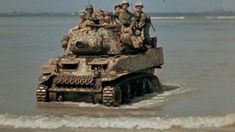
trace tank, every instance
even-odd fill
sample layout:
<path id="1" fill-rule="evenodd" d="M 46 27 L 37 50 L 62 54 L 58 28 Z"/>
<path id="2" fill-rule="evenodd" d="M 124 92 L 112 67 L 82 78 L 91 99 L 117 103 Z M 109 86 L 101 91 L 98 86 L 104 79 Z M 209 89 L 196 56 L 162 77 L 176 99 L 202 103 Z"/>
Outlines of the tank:
<path id="1" fill-rule="evenodd" d="M 131 100 L 137 96 L 143 96 L 143 95 L 155 92 L 162 92 L 161 84 L 158 78 L 154 73 L 156 68 L 160 68 L 164 64 L 163 53 L 163 48 L 157 46 L 157 37 L 152 37 L 150 42 L 143 41 L 137 47 L 132 43 L 121 41 L 120 30 L 120 26 L 110 26 L 102 27 L 100 26 L 90 32 L 86 32 L 74 31 L 62 40 L 62 47 L 65 48 L 65 54 L 61 56 L 51 59 L 46 65 L 42 66 L 41 75 L 39 78 L 39 84 L 36 90 L 36 94 L 37 102 L 62 102 L 67 101 L 80 102 L 80 101 L 98 104 L 102 104 L 110 107 L 114 107 L 131 102 Z M 131 36 L 130 42 L 137 42 L 135 36 Z"/>

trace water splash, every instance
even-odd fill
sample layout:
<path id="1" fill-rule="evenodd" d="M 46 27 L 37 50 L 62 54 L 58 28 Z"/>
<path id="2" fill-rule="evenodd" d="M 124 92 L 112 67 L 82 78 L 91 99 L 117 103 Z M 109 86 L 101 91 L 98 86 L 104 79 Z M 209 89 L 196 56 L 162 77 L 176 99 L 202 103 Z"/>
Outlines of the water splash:
<path id="1" fill-rule="evenodd" d="M 169 129 L 175 126 L 178 126 L 184 128 L 196 129 L 197 128 L 217 128 L 225 126 L 235 124 L 235 113 L 231 114 L 228 114 L 224 116 L 220 116 L 214 117 L 210 116 L 206 117 L 189 117 L 167 118 L 162 117 L 144 118 L 134 118 L 136 117 L 129 118 L 125 117 L 113 118 L 100 118 L 82 117 L 78 117 L 64 116 L 60 117 L 50 116 L 44 116 L 40 115 L 32 116 L 26 116 L 6 115 L 0 115 L 0 125 L 4 126 L 8 126 L 16 128 L 32 128 L 51 129 L 55 129 L 63 127 L 74 128 L 113 128 L 136 129 L 149 129 L 164 130 Z"/>
<path id="2" fill-rule="evenodd" d="M 119 106 L 121 107 L 116 107 L 112 108 L 108 107 L 98 104 L 94 104 L 82 102 L 68 102 L 58 103 L 58 104 L 70 106 L 75 107 L 95 108 L 110 109 L 134 109 L 145 108 L 150 107 L 156 104 L 162 103 L 168 101 L 168 97 L 174 95 L 187 93 L 194 90 L 190 89 L 186 89 L 179 85 L 175 84 L 165 84 L 164 83 L 163 88 L 165 92 L 161 94 L 156 93 L 150 94 L 146 94 L 145 96 L 141 97 L 136 97 L 133 99 L 132 100 L 130 104 L 126 104 Z"/>

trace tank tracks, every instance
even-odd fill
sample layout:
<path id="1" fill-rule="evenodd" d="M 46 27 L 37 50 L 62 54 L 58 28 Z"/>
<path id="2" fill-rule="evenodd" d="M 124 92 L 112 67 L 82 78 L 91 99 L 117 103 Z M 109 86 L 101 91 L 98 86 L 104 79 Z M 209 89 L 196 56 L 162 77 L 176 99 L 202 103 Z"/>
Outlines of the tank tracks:
<path id="1" fill-rule="evenodd" d="M 103 87 L 102 97 L 102 101 L 104 105 L 109 106 L 119 106 L 117 105 L 121 104 L 122 99 L 122 95 L 121 90 L 119 87 L 114 87 L 108 86 L 104 88 Z"/>
<path id="2" fill-rule="evenodd" d="M 111 106 L 116 107 L 120 105 L 121 104 L 129 103 L 131 99 L 137 96 L 142 96 L 146 94 L 156 92 L 160 93 L 162 92 L 162 88 L 160 83 L 157 77 L 151 74 L 143 74 L 145 75 L 140 75 L 129 77 L 125 79 L 122 79 L 122 81 L 118 81 L 111 86 L 107 86 L 103 88 L 102 95 L 102 101 L 104 105 L 109 107 Z"/>
<path id="3" fill-rule="evenodd" d="M 148 74 L 139 74 L 133 75 L 118 79 L 112 82 L 109 82 L 103 86 L 101 80 L 96 78 L 96 79 L 92 76 L 84 76 L 64 75 L 60 75 L 54 78 L 53 81 L 52 87 L 54 87 L 63 88 L 64 86 L 67 88 L 78 88 L 78 90 L 80 86 L 87 86 L 88 89 L 94 89 L 103 87 L 101 93 L 96 93 L 90 94 L 91 98 L 92 101 L 93 99 L 93 103 L 102 104 L 109 107 L 116 107 L 120 105 L 121 104 L 125 104 L 130 102 L 132 98 L 136 97 L 137 96 L 142 96 L 146 94 L 156 92 L 154 91 L 161 93 L 162 91 L 161 85 L 158 79 L 155 75 L 146 73 Z M 37 100 L 38 102 L 59 101 L 63 101 L 63 93 L 51 92 L 49 92 L 48 86 L 42 83 L 38 85 L 38 86 L 36 94 Z"/>
<path id="4" fill-rule="evenodd" d="M 40 84 L 39 84 L 37 88 L 36 93 L 37 102 L 46 102 L 48 99 L 48 90 L 47 92 L 48 88 L 46 85 Z"/>

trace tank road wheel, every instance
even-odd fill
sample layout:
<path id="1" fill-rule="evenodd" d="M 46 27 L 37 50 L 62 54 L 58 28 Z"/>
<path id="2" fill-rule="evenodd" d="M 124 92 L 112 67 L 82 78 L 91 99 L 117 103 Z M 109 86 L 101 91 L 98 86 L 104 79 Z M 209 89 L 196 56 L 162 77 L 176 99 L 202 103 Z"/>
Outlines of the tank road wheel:
<path id="1" fill-rule="evenodd" d="M 98 93 L 94 95 L 94 100 L 92 101 L 96 104 L 101 104 L 102 102 L 102 94 L 100 93 Z"/>
<path id="2" fill-rule="evenodd" d="M 138 85 L 136 91 L 136 96 L 140 96 L 139 97 L 144 95 L 146 92 L 145 86 L 144 82 L 145 84 L 144 80 L 138 80 L 137 83 Z"/>
<path id="3" fill-rule="evenodd" d="M 52 101 L 57 101 L 57 93 L 55 92 L 49 92 L 49 100 Z"/>
<path id="4" fill-rule="evenodd" d="M 103 87 L 103 91 L 102 100 L 104 105 L 109 107 L 114 106 L 112 107 L 116 107 L 120 105 L 122 101 L 122 92 L 120 88 L 121 87 L 114 87 L 108 86 L 104 88 Z"/>
<path id="5" fill-rule="evenodd" d="M 131 89 L 131 85 L 128 83 L 124 85 L 123 84 L 123 88 L 122 95 L 123 95 L 122 98 L 122 102 L 126 104 L 129 103 L 132 97 Z"/>
<path id="6" fill-rule="evenodd" d="M 143 82 L 143 87 L 146 91 L 146 93 L 153 93 L 154 91 L 154 89 L 152 81 L 148 79 L 144 79 Z"/>
<path id="7" fill-rule="evenodd" d="M 36 89 L 36 94 L 37 102 L 47 102 L 48 100 L 48 87 L 46 85 L 40 84 L 39 83 L 37 90 Z"/>

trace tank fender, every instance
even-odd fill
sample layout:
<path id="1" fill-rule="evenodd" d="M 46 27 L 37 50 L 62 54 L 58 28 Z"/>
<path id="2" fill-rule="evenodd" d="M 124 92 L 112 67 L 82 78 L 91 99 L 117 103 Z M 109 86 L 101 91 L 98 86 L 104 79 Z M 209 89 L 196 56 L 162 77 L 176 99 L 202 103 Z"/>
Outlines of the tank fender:
<path id="1" fill-rule="evenodd" d="M 53 65 L 47 64 L 48 65 L 44 65 L 42 68 L 42 73 L 46 75 L 49 74 L 51 74 L 57 71 L 57 65 Z"/>
<path id="2" fill-rule="evenodd" d="M 42 75 L 39 77 L 39 81 L 44 82 L 48 81 L 53 75 L 52 74 L 48 74 L 46 75 Z"/>

